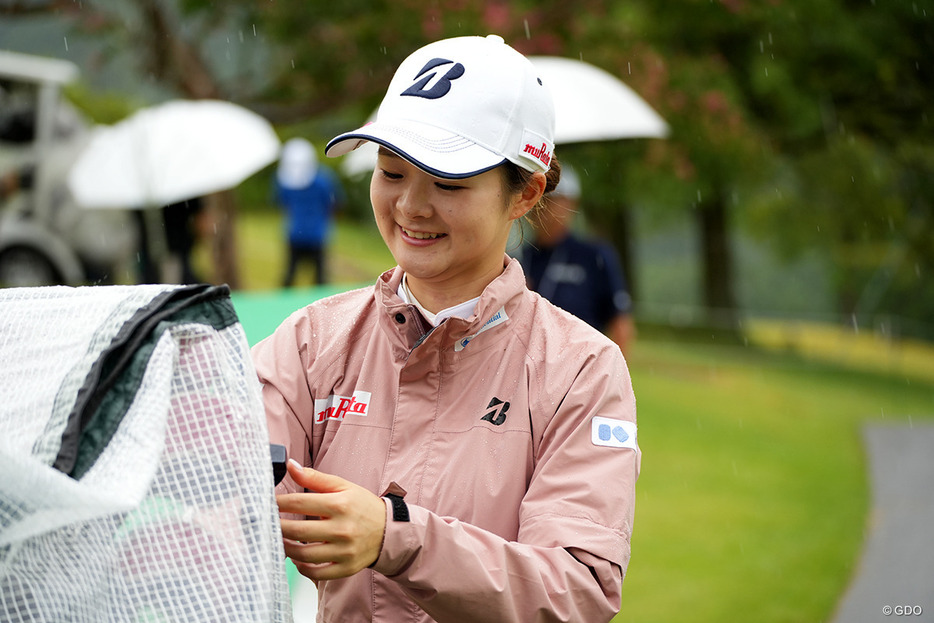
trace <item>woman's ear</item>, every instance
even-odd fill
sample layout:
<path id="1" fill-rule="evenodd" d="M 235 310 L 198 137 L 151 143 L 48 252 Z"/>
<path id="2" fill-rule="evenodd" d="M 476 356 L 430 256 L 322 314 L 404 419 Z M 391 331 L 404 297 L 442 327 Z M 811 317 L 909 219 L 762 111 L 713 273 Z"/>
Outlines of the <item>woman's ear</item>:
<path id="1" fill-rule="evenodd" d="M 510 214 L 510 218 L 514 220 L 523 216 L 537 205 L 544 194 L 546 186 L 546 178 L 543 172 L 534 172 L 526 185 L 511 205 Z"/>

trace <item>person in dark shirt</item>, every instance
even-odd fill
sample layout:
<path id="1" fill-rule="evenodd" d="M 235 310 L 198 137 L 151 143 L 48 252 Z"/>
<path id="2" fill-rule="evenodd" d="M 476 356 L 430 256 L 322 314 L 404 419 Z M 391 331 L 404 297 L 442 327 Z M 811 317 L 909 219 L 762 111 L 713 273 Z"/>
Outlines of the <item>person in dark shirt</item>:
<path id="1" fill-rule="evenodd" d="M 609 243 L 579 235 L 572 228 L 573 221 L 579 210 L 581 191 L 580 178 L 570 166 L 564 165 L 560 184 L 550 195 L 549 209 L 533 222 L 533 237 L 515 253 L 525 272 L 529 287 L 557 306 L 575 315 L 606 334 L 617 343 L 625 357 L 635 336 L 635 326 L 632 314 L 632 302 L 616 251 Z"/>
<path id="2" fill-rule="evenodd" d="M 199 219 L 202 218 L 204 201 L 201 197 L 195 197 L 181 201 L 163 207 L 162 212 L 165 228 L 167 250 L 179 264 L 178 268 L 179 274 L 174 276 L 180 284 L 194 284 L 202 282 L 201 278 L 196 274 L 192 264 L 192 254 L 198 241 L 200 228 Z"/>

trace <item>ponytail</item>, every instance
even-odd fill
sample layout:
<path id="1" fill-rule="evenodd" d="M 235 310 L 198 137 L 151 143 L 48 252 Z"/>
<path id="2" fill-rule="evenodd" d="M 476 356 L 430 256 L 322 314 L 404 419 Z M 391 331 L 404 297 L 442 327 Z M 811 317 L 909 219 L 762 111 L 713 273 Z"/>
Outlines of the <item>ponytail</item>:
<path id="1" fill-rule="evenodd" d="M 531 220 L 538 220 L 542 211 L 548 209 L 549 194 L 556 188 L 560 180 L 561 172 L 561 165 L 557 157 L 553 156 L 550 162 L 550 168 L 545 172 L 546 182 L 545 190 L 538 202 L 524 217 Z M 529 183 L 533 173 L 508 161 L 503 165 L 504 175 L 504 190 L 507 198 L 522 191 Z"/>

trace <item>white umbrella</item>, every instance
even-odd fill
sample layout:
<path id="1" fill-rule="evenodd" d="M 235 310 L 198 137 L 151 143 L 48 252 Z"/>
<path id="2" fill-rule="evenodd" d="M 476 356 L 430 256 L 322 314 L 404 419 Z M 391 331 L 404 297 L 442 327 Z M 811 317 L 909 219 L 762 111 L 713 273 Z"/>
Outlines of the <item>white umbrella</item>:
<path id="1" fill-rule="evenodd" d="M 252 112 L 229 102 L 209 100 L 175 100 L 139 111 L 115 125 L 96 128 L 87 146 L 79 155 L 68 176 L 68 186 L 76 202 L 87 208 L 143 208 L 163 206 L 233 187 L 278 158 L 280 142 L 269 122 Z"/>
<path id="2" fill-rule="evenodd" d="M 360 175 L 373 173 L 377 159 L 378 145 L 372 142 L 367 142 L 342 157 L 342 161 L 340 167 L 344 174 L 353 177 Z"/>
<path id="3" fill-rule="evenodd" d="M 530 56 L 530 60 L 540 72 L 540 76 L 551 91 L 554 99 L 556 116 L 555 139 L 556 144 L 636 138 L 666 138 L 669 132 L 668 124 L 637 94 L 617 77 L 602 69 L 580 60 L 549 56 Z"/>
<path id="4" fill-rule="evenodd" d="M 554 100 L 556 117 L 555 144 L 637 138 L 665 138 L 669 132 L 668 124 L 637 94 L 617 77 L 595 66 L 580 60 L 550 56 L 529 56 L 530 60 L 540 72 L 540 76 L 550 89 Z M 370 142 L 344 156 L 341 166 L 343 172 L 351 177 L 372 171 L 375 165 L 377 147 Z M 369 119 L 375 120 L 375 111 Z"/>

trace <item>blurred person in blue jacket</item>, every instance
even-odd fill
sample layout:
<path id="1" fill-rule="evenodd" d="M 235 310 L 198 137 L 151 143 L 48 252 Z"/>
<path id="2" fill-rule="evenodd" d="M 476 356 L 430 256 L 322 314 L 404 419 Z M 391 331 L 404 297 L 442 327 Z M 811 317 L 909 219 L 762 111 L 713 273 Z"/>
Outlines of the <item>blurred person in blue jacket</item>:
<path id="1" fill-rule="evenodd" d="M 522 265 L 529 287 L 557 306 L 584 320 L 611 338 L 626 356 L 636 333 L 632 310 L 632 300 L 620 264 L 617 252 L 609 243 L 577 233 L 572 226 L 579 209 L 581 194 L 581 179 L 571 166 L 563 163 L 561 179 L 557 187 L 550 194 L 547 209 L 542 211 L 537 219 L 531 219 L 533 236 L 516 251 L 515 256 Z"/>
<path id="2" fill-rule="evenodd" d="M 276 201 L 286 212 L 289 253 L 287 267 L 282 283 L 283 287 L 292 287 L 299 263 L 313 262 L 316 270 L 316 283 L 320 285 L 328 282 L 326 249 L 334 213 L 341 208 L 344 200 L 344 193 L 336 174 L 329 168 L 320 164 L 312 144 L 304 138 L 294 138 L 287 141 L 283 146 L 275 181 Z"/>

